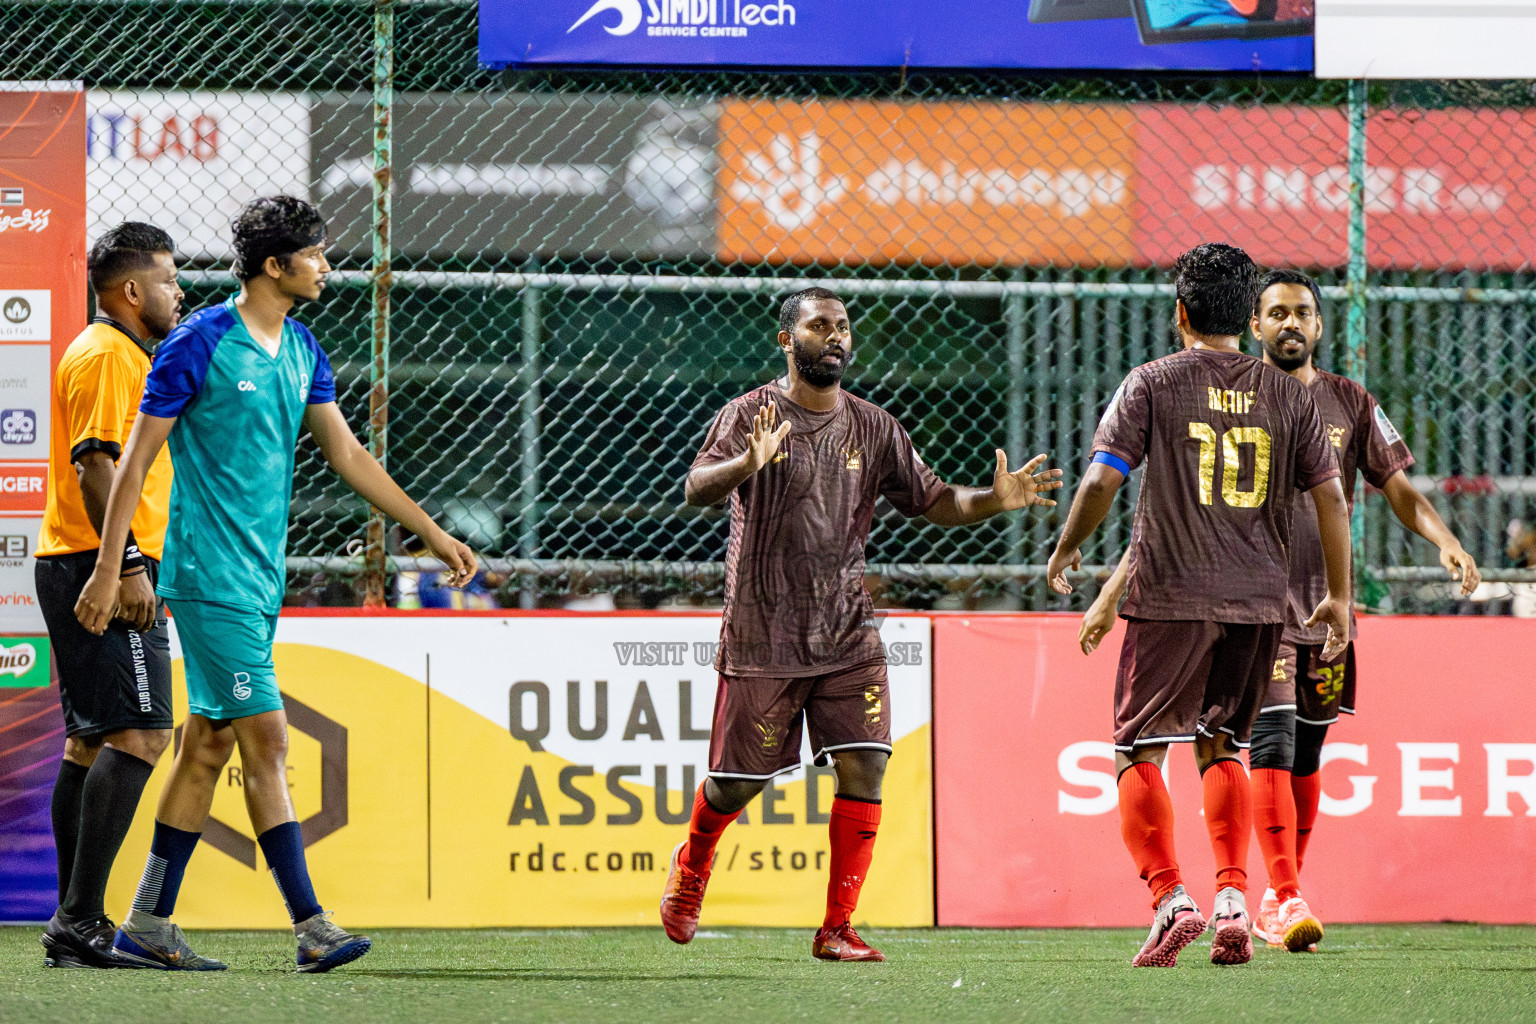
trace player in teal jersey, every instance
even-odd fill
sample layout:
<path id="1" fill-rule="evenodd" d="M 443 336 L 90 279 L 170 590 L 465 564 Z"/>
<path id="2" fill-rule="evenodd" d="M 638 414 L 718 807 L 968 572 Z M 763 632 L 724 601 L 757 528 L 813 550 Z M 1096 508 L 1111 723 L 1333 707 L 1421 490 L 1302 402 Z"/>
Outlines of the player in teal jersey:
<path id="1" fill-rule="evenodd" d="M 244 793 L 253 828 L 294 923 L 299 971 L 323 972 L 364 955 L 372 943 L 334 926 L 315 899 L 286 779 L 287 723 L 273 668 L 272 645 L 285 584 L 286 534 L 298 434 L 307 428 L 328 463 L 358 494 L 417 534 L 448 567 L 447 581 L 460 587 L 476 575 L 474 553 L 440 529 L 357 441 L 335 404 L 335 383 L 328 360 L 309 330 L 286 315 L 297 300 L 318 298 L 326 282 L 325 225 L 317 209 L 302 200 L 281 196 L 249 202 L 233 222 L 240 294 L 183 320 L 156 352 L 135 426 L 113 482 L 96 569 L 77 602 L 76 615 L 91 632 L 101 634 L 117 607 L 120 552 L 150 463 L 168 439 L 176 472 L 159 591 L 172 610 L 184 655 L 190 710 L 172 773 L 161 796 L 151 853 L 131 911 L 118 932 L 113 949 L 128 964 L 171 970 L 219 970 L 225 965 L 192 952 L 179 928 L 169 920 L 187 864 L 210 810 L 217 780 L 237 744 L 242 757 Z"/>

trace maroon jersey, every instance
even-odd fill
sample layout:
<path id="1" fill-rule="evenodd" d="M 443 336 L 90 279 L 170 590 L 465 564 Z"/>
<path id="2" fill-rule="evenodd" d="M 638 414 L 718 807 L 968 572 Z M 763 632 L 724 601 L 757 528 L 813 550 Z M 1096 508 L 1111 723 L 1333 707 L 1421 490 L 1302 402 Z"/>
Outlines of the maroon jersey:
<path id="1" fill-rule="evenodd" d="M 1106 453 L 1126 472 L 1146 461 L 1133 528 L 1124 617 L 1279 625 L 1287 619 L 1287 581 L 1295 495 L 1339 475 L 1337 461 L 1307 388 L 1284 373 L 1244 353 L 1191 348 L 1138 367 L 1126 378 L 1101 420 L 1094 440 L 1093 453 Z"/>
<path id="2" fill-rule="evenodd" d="M 865 548 L 877 499 L 882 496 L 907 517 L 923 515 L 947 489 L 920 457 L 895 417 L 868 402 L 841 391 L 831 412 L 814 412 L 797 405 L 774 383 L 732 400 L 717 416 L 693 467 L 732 459 L 747 449 L 755 413 L 772 400 L 792 428 L 772 461 L 736 488 L 730 499 L 730 535 L 726 558 L 724 612 L 716 668 L 723 674 L 786 678 L 821 674 L 883 657 L 871 602 L 863 586 Z"/>
<path id="3" fill-rule="evenodd" d="M 1352 511 L 1357 469 L 1371 486 L 1381 489 L 1392 475 L 1414 464 L 1413 456 L 1377 401 L 1356 381 L 1320 370 L 1309 388 L 1330 441 L 1338 453 L 1343 486 Z M 1301 626 L 1327 594 L 1326 572 L 1313 501 L 1307 492 L 1296 497 L 1295 524 L 1289 575 L 1289 614 L 1283 639 L 1293 644 L 1320 645 L 1326 642 L 1328 630 L 1324 623 L 1308 628 Z M 1351 608 L 1351 640 L 1354 635 L 1353 612 Z"/>

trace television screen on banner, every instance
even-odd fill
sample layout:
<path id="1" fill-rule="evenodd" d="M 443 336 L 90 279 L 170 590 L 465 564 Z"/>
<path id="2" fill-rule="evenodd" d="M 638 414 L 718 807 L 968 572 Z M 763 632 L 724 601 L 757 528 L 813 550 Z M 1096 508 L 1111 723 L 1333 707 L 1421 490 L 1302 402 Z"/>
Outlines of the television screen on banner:
<path id="1" fill-rule="evenodd" d="M 479 48 L 481 61 L 494 67 L 543 65 L 1005 68 L 1060 68 L 1122 70 L 1309 71 L 1313 68 L 1313 0 L 951 0 L 941 6 L 926 0 L 556 0 L 532 5 L 522 0 L 481 0 Z"/>

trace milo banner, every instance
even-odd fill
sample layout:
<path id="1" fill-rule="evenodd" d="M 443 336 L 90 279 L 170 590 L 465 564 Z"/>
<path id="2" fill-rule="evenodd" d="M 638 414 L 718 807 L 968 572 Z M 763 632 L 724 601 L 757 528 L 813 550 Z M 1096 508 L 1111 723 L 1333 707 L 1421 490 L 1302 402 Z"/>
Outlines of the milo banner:
<path id="1" fill-rule="evenodd" d="M 684 839 L 694 790 L 706 776 L 718 615 L 556 615 L 461 616 L 284 615 L 278 628 L 275 661 L 291 724 L 290 784 L 318 896 L 348 926 L 574 926 L 654 924 L 672 847 Z M 723 839 L 701 923 L 814 927 L 824 908 L 828 853 L 826 822 L 836 784 L 830 768 L 780 775 Z M 882 621 L 892 687 L 894 753 L 887 778 L 879 847 L 857 920 L 885 926 L 919 926 L 933 923 L 930 740 L 931 625 L 924 616 L 893 616 Z M 221 777 L 211 820 L 182 887 L 177 917 L 185 927 L 283 928 L 288 920 L 245 813 L 238 754 Z M 129 904 L 151 835 L 154 799 L 145 799 L 114 873 L 108 906 Z M 176 662 L 177 720 L 186 716 L 180 660 Z M 166 757 L 146 791 L 157 793 L 170 767 Z"/>

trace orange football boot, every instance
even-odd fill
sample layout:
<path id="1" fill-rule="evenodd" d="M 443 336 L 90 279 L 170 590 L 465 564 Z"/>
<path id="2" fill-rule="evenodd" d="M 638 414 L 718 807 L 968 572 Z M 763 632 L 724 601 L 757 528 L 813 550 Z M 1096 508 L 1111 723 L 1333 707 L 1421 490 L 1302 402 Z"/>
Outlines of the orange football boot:
<path id="1" fill-rule="evenodd" d="M 822 927 L 814 936 L 812 951 L 814 958 L 831 961 L 882 962 L 886 959 L 883 953 L 871 947 L 861 939 L 850 923 L 846 921 L 835 928 Z"/>
<path id="2" fill-rule="evenodd" d="M 660 915 L 667 936 L 676 943 L 687 944 L 694 938 L 709 874 L 697 874 L 680 861 L 680 855 L 686 842 L 677 844 L 672 854 L 669 872 L 660 904 Z"/>

